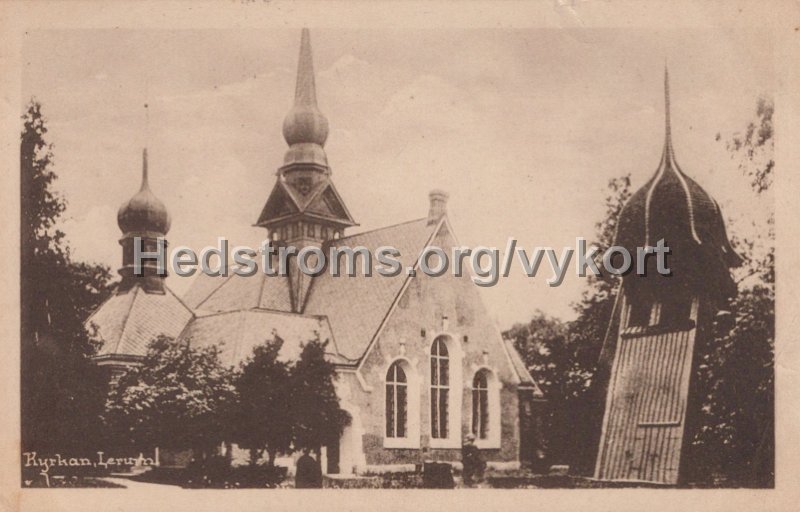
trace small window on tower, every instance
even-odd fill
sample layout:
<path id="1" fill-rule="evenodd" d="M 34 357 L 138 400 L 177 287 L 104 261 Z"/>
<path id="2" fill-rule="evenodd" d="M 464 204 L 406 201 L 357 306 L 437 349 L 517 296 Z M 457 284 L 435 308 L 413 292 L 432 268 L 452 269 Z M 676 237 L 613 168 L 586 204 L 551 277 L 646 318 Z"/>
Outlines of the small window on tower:
<path id="1" fill-rule="evenodd" d="M 645 327 L 651 324 L 650 323 L 652 305 L 649 301 L 637 300 L 633 300 L 630 305 L 629 316 L 627 324 L 627 327 Z"/>
<path id="2" fill-rule="evenodd" d="M 680 294 L 674 294 L 667 298 L 662 302 L 660 320 L 659 325 L 676 328 L 685 328 L 690 322 L 692 302 L 692 298 L 684 296 Z"/>

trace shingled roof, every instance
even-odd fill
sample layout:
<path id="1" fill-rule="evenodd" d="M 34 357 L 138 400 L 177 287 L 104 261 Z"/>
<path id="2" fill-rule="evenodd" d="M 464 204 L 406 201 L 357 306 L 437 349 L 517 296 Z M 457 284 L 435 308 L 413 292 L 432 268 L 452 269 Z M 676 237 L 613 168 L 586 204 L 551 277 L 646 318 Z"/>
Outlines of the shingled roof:
<path id="1" fill-rule="evenodd" d="M 356 266 L 356 275 L 351 277 L 344 274 L 335 277 L 328 271 L 314 278 L 304 312 L 313 315 L 326 315 L 337 338 L 337 345 L 341 354 L 350 359 L 360 359 L 408 277 L 404 269 L 415 264 L 421 251 L 432 237 L 435 226 L 429 225 L 424 218 L 343 238 L 337 241 L 338 245 L 354 248 L 364 246 L 374 255 L 378 247 L 390 245 L 399 251 L 403 271 L 399 275 L 392 277 L 377 275 L 370 277 L 364 275 L 360 264 Z"/>
<path id="2" fill-rule="evenodd" d="M 360 263 L 356 267 L 357 274 L 351 277 L 346 275 L 335 276 L 326 271 L 313 279 L 303 315 L 294 315 L 288 318 L 327 317 L 336 339 L 339 354 L 352 361 L 361 357 L 408 276 L 405 271 L 394 277 L 364 276 Z M 281 312 L 292 312 L 288 277 L 268 276 L 260 272 L 256 276 L 244 277 L 231 274 L 227 277 L 198 276 L 184 297 L 187 304 L 201 312 L 235 312 L 256 308 Z M 420 253 L 432 236 L 435 226 L 429 225 L 426 218 L 411 221 L 342 238 L 336 241 L 337 245 L 353 248 L 364 246 L 374 255 L 379 246 L 390 245 L 399 250 L 402 269 L 414 265 Z"/>
<path id="3" fill-rule="evenodd" d="M 90 330 L 96 329 L 95 334 L 103 344 L 98 353 L 99 357 L 112 355 L 141 356 L 145 355 L 148 343 L 160 335 L 176 338 L 194 316 L 190 308 L 179 299 L 170 289 L 165 286 L 165 293 L 147 293 L 138 285 L 124 292 L 116 293 L 98 308 L 85 323 Z"/>
<path id="4" fill-rule="evenodd" d="M 291 300 L 288 276 L 269 276 L 259 270 L 256 275 L 245 277 L 229 272 L 229 276 L 210 276 L 203 273 L 199 273 L 184 296 L 185 302 L 191 307 L 198 310 L 209 312 L 220 312 L 259 308 L 277 311 L 291 312 Z"/>
<path id="5" fill-rule="evenodd" d="M 672 275 L 661 279 L 656 271 L 648 272 L 652 277 L 629 273 L 623 278 L 628 282 L 629 290 L 651 287 L 667 287 L 689 286 L 725 298 L 736 294 L 736 287 L 728 268 L 739 266 L 742 261 L 730 244 L 721 212 L 717 203 L 702 187 L 682 171 L 675 158 L 671 137 L 668 75 L 665 71 L 665 141 L 660 163 L 655 173 L 646 184 L 632 195 L 620 212 L 614 244 L 626 248 L 630 254 L 636 254 L 639 247 L 650 247 L 662 240 L 670 250 Z"/>
<path id="6" fill-rule="evenodd" d="M 280 360 L 289 361 L 299 359 L 303 344 L 318 337 L 322 341 L 329 341 L 327 349 L 329 359 L 335 362 L 345 362 L 338 356 L 327 318 L 270 311 L 259 309 L 252 309 L 209 314 L 197 317 L 181 334 L 179 339 L 189 341 L 195 348 L 216 345 L 220 348 L 222 362 L 229 365 L 237 365 L 252 355 L 253 348 L 278 336 L 284 341 L 279 356 Z"/>

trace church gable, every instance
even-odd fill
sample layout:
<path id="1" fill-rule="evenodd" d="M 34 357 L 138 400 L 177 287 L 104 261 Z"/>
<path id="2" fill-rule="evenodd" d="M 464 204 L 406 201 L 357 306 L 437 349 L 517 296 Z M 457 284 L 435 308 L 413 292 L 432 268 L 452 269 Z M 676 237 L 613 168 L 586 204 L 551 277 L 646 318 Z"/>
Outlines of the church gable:
<path id="1" fill-rule="evenodd" d="M 515 365 L 510 351 L 490 317 L 484 305 L 478 288 L 467 274 L 457 277 L 448 272 L 435 278 L 418 272 L 400 292 L 392 310 L 387 312 L 387 316 L 365 358 L 364 366 L 375 363 L 373 352 L 378 354 L 378 359 L 397 357 L 403 352 L 425 358 L 433 335 L 444 334 L 457 337 L 467 362 L 476 367 L 488 364 L 497 370 L 499 379 L 505 382 L 537 387 L 526 370 Z M 441 248 L 448 252 L 450 248 L 458 245 L 447 222 L 443 222 L 430 244 Z"/>
<path id="2" fill-rule="evenodd" d="M 311 200 L 306 210 L 310 213 L 319 214 L 328 217 L 338 219 L 346 219 L 348 223 L 353 221 L 342 200 L 330 182 Z"/>
<path id="3" fill-rule="evenodd" d="M 395 463 L 414 463 L 413 451 L 424 447 L 439 450 L 439 456 L 458 459 L 464 432 L 476 432 L 478 447 L 491 451 L 493 460 L 518 460 L 521 447 L 518 421 L 521 396 L 542 396 L 521 362 L 518 367 L 512 357 L 513 347 L 507 346 L 482 303 L 478 288 L 468 275 L 457 277 L 449 273 L 435 277 L 419 272 L 408 279 L 396 296 L 356 371 L 368 393 L 356 393 L 351 400 L 362 411 L 386 411 L 382 414 L 361 414 L 359 418 L 364 431 L 363 439 L 367 464 L 378 464 L 387 459 Z M 437 225 L 435 234 L 428 243 L 446 250 L 458 245 L 446 220 Z M 402 396 L 393 392 L 399 386 L 403 388 Z M 413 450 L 404 454 L 398 448 Z"/>
<path id="4" fill-rule="evenodd" d="M 287 188 L 279 179 L 276 184 L 260 214 L 257 225 L 261 226 L 273 220 L 291 215 L 299 212 L 300 208 L 290 191 Z"/>
<path id="5" fill-rule="evenodd" d="M 355 361 L 363 355 L 399 293 L 408 277 L 405 273 L 390 277 L 377 275 L 365 276 L 361 273 L 361 266 L 356 265 L 357 276 L 334 276 L 326 272 L 314 278 L 304 313 L 318 315 L 326 315 L 330 321 L 342 354 Z M 399 250 L 402 268 L 414 265 L 421 250 L 430 239 L 433 227 L 427 225 L 425 218 L 343 238 L 338 241 L 341 245 L 352 247 L 364 246 L 374 254 L 379 246 L 392 245 Z"/>

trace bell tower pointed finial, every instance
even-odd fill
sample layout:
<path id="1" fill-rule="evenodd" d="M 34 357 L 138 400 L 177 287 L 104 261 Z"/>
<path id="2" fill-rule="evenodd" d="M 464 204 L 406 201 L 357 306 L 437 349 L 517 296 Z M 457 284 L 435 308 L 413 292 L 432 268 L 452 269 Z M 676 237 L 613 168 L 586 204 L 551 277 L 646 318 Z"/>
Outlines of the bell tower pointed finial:
<path id="1" fill-rule="evenodd" d="M 670 105 L 669 76 L 668 67 L 665 60 L 664 86 L 665 100 L 665 150 L 668 154 L 672 154 L 671 128 Z"/>

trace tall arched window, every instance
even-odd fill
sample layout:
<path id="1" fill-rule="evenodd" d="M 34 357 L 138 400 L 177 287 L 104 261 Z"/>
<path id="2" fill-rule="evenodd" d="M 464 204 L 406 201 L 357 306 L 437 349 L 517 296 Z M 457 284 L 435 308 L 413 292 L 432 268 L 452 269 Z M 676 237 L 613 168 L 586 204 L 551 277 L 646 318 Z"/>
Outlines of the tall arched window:
<path id="1" fill-rule="evenodd" d="M 486 370 L 480 370 L 474 376 L 472 388 L 472 433 L 479 439 L 487 439 L 489 435 L 489 390 Z"/>
<path id="2" fill-rule="evenodd" d="M 441 338 L 437 338 L 434 342 L 431 349 L 431 434 L 432 438 L 448 438 L 448 410 L 449 380 L 449 357 L 446 342 Z"/>
<path id="3" fill-rule="evenodd" d="M 386 379 L 386 437 L 391 438 L 403 438 L 407 437 L 408 383 L 406 374 L 399 362 L 394 362 L 389 368 Z"/>

